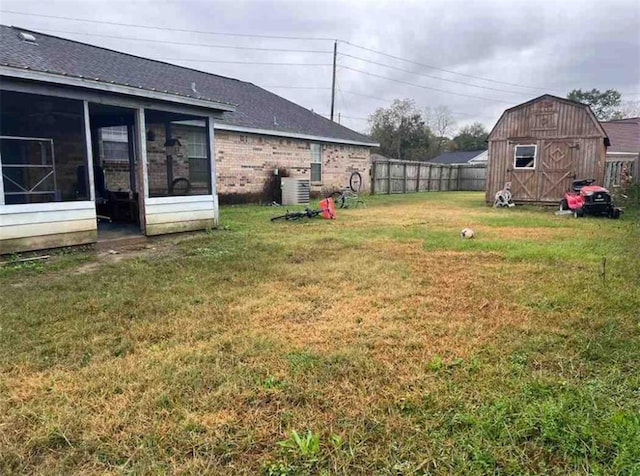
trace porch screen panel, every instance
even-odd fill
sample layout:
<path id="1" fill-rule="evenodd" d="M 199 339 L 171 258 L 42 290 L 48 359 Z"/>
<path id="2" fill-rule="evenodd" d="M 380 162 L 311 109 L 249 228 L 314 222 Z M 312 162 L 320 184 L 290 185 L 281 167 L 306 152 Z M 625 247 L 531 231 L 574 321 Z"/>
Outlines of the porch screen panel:
<path id="1" fill-rule="evenodd" d="M 178 196 L 191 195 L 210 195 L 212 190 L 211 183 L 210 162 L 211 158 L 208 149 L 208 133 L 205 120 L 194 116 L 181 115 L 145 109 L 147 152 L 147 166 L 149 190 L 150 197 Z"/>
<path id="2" fill-rule="evenodd" d="M 86 167 L 87 161 L 84 135 L 83 102 L 32 94 L 0 91 L 1 114 L 0 121 L 0 156 L 5 205 L 83 200 L 89 199 L 89 188 Z"/>

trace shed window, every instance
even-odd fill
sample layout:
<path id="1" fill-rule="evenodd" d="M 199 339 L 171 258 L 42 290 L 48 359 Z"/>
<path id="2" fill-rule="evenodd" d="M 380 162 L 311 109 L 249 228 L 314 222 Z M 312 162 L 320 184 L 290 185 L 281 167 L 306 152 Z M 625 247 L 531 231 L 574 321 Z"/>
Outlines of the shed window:
<path id="1" fill-rule="evenodd" d="M 322 149 L 321 145 L 313 142 L 310 146 L 312 158 L 311 159 L 311 171 L 310 178 L 311 182 L 321 182 L 322 178 Z"/>
<path id="2" fill-rule="evenodd" d="M 207 134 L 205 128 L 190 128 L 186 133 L 186 145 L 189 162 L 189 178 L 192 183 L 208 183 L 210 179 L 209 165 L 209 161 L 207 149 Z"/>
<path id="3" fill-rule="evenodd" d="M 531 169 L 535 168 L 536 150 L 536 145 L 519 145 L 515 147 L 514 168 L 524 168 Z"/>

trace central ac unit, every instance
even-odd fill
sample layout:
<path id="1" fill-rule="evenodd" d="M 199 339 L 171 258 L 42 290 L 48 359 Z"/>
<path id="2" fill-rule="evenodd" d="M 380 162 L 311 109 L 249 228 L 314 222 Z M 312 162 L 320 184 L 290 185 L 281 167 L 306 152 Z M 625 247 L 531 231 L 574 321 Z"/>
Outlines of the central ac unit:
<path id="1" fill-rule="evenodd" d="M 305 205 L 309 203 L 310 185 L 310 181 L 307 179 L 302 179 L 286 177 L 281 178 L 282 200 L 282 205 Z"/>

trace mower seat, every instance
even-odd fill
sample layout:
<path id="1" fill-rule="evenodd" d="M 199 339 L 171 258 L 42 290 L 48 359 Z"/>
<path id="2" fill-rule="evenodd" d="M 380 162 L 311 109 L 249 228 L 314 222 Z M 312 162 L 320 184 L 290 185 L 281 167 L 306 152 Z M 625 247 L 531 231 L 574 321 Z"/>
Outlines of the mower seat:
<path id="1" fill-rule="evenodd" d="M 577 180 L 572 182 L 572 188 L 574 192 L 579 192 L 583 187 L 588 186 L 594 183 L 596 179 L 588 179 L 584 180 Z"/>

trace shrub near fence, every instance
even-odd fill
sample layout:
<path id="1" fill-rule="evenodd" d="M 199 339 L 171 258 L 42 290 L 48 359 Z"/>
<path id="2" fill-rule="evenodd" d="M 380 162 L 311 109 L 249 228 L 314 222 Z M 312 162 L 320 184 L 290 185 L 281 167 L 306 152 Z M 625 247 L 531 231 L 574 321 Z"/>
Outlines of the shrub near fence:
<path id="1" fill-rule="evenodd" d="M 410 193 L 424 191 L 484 191 L 487 164 L 438 164 L 426 162 L 390 160 L 386 161 L 373 161 L 371 172 L 371 194 Z"/>

